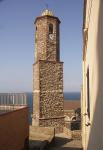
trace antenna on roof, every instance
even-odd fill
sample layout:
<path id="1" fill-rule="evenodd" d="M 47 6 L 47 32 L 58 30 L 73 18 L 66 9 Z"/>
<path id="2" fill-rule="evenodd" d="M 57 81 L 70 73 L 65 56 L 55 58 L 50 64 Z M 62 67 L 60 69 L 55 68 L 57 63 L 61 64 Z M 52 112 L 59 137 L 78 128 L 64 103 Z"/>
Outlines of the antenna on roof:
<path id="1" fill-rule="evenodd" d="M 46 2 L 45 7 L 46 5 L 46 9 L 48 9 L 48 4 Z"/>

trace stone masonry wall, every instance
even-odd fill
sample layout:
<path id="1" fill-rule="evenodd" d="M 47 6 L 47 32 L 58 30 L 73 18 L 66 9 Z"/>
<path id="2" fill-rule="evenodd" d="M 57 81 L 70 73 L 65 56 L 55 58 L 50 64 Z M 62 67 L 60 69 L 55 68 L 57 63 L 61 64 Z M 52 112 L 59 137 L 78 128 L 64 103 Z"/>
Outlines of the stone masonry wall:
<path id="1" fill-rule="evenodd" d="M 35 49 L 35 62 L 40 59 L 44 59 L 42 60 L 46 59 L 46 43 L 47 39 L 46 41 L 47 37 L 47 34 L 46 36 L 47 32 L 47 28 L 46 23 L 47 25 L 47 20 L 45 19 L 41 20 L 43 19 L 41 19 L 37 21 L 35 27 L 36 25 L 35 39 L 35 46 L 36 44 Z"/>
<path id="2" fill-rule="evenodd" d="M 39 123 L 38 119 L 36 119 L 36 122 L 34 118 L 39 118 L 39 113 L 40 109 L 39 108 L 40 94 L 40 89 L 39 82 L 40 84 L 39 79 L 39 63 L 35 63 L 33 66 L 33 118 L 32 124 L 38 125 L 39 124 L 38 121 Z"/>
<path id="3" fill-rule="evenodd" d="M 42 127 L 49 127 L 47 126 L 51 127 L 55 127 L 55 133 L 58 133 L 63 132 L 64 128 L 63 129 L 64 123 L 64 117 L 60 117 L 62 118 L 54 118 L 44 119 L 40 119 L 39 121 L 39 125 Z"/>
<path id="4" fill-rule="evenodd" d="M 40 117 L 52 117 L 63 116 L 64 111 L 63 110 L 63 64 L 58 62 L 58 63 L 45 61 L 44 63 L 44 61 L 40 61 L 40 92 L 40 108 L 41 112 Z"/>
<path id="5" fill-rule="evenodd" d="M 45 16 L 47 17 L 42 17 L 37 20 L 35 24 L 36 28 L 35 39 L 35 61 L 40 60 L 49 60 L 54 61 L 59 60 L 59 23 L 57 19 L 49 17 Z M 53 24 L 53 33 L 54 37 L 52 41 L 49 37 L 49 24 L 53 23 L 51 24 Z"/>
<path id="6" fill-rule="evenodd" d="M 44 123 L 47 126 L 53 126 L 57 128 L 61 128 L 61 125 L 63 128 L 64 118 L 64 113 L 63 106 L 64 108 L 63 95 L 63 63 L 57 62 L 45 61 L 41 61 L 39 62 L 40 68 L 39 67 L 40 71 L 40 118 L 44 119 L 42 122 L 40 119 L 40 125 L 43 126 L 44 126 Z M 60 119 L 61 118 L 63 119 Z"/>

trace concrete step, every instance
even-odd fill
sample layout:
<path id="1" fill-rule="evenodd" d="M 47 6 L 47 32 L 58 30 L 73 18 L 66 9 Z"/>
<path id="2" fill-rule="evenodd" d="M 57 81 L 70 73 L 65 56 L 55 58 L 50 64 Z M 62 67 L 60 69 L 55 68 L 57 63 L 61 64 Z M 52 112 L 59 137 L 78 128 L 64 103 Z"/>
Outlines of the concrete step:
<path id="1" fill-rule="evenodd" d="M 40 127 L 30 126 L 29 131 L 29 149 L 32 150 L 43 150 L 47 148 L 45 147 L 49 147 L 48 146 L 53 140 L 55 136 L 55 133 L 53 128 L 45 127 Z"/>
<path id="2" fill-rule="evenodd" d="M 55 129 L 52 127 L 39 127 L 33 126 L 29 126 L 29 130 L 31 134 L 31 132 L 38 133 L 42 133 L 48 135 L 54 135 L 55 133 Z"/>

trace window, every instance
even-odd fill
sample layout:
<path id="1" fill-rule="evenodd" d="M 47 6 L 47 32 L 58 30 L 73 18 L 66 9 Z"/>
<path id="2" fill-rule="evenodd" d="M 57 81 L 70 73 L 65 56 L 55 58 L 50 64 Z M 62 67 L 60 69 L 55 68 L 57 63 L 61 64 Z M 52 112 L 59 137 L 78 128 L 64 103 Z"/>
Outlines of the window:
<path id="1" fill-rule="evenodd" d="M 53 34 L 53 24 L 49 24 L 49 34 Z"/>
<path id="2" fill-rule="evenodd" d="M 37 30 L 37 25 L 36 27 L 36 32 Z"/>
<path id="3" fill-rule="evenodd" d="M 89 84 L 89 68 L 88 66 L 87 73 L 87 111 L 89 119 L 90 119 L 90 97 Z"/>
<path id="4" fill-rule="evenodd" d="M 35 44 L 37 41 L 37 25 L 35 29 L 36 30 L 35 35 Z"/>

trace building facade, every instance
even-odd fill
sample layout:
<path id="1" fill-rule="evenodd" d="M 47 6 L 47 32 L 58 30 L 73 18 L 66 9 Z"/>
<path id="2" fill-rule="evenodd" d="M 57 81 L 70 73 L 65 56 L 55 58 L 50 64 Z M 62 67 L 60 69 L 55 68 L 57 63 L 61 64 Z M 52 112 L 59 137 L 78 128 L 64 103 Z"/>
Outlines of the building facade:
<path id="1" fill-rule="evenodd" d="M 83 68 L 83 83 L 81 95 L 82 95 L 81 101 L 82 115 L 82 141 L 84 150 L 102 150 L 103 148 L 103 118 L 103 69 L 103 0 L 84 0 L 84 12 L 83 31 L 83 62 L 82 60 Z"/>
<path id="2" fill-rule="evenodd" d="M 41 16 L 37 17 L 35 21 L 35 62 L 33 66 L 33 115 L 32 124 L 37 126 L 41 126 L 45 127 L 52 126 L 56 128 L 56 132 L 62 132 L 63 130 L 64 120 L 63 97 L 63 62 L 60 62 L 60 41 L 59 30 L 60 20 L 56 17 L 54 16 L 52 12 L 48 10 L 44 10 Z"/>
<path id="3" fill-rule="evenodd" d="M 13 107 L 8 105 L 5 105 L 5 107 L 2 105 L 0 105 L 0 150 L 28 150 L 29 144 L 29 129 L 28 112 L 28 107 L 26 106 L 22 106 L 24 105 L 20 106 L 14 105 Z"/>

